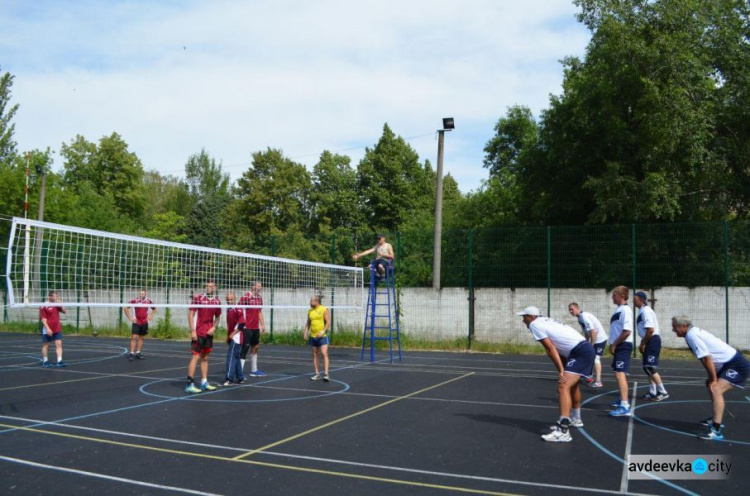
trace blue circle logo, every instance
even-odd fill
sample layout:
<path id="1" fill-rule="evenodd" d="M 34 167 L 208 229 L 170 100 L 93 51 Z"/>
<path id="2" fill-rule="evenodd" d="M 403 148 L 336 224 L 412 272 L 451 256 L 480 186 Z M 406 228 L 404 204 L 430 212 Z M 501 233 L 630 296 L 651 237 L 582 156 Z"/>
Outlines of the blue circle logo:
<path id="1" fill-rule="evenodd" d="M 692 472 L 698 475 L 703 475 L 708 469 L 708 464 L 703 458 L 698 458 L 693 461 L 692 466 Z"/>

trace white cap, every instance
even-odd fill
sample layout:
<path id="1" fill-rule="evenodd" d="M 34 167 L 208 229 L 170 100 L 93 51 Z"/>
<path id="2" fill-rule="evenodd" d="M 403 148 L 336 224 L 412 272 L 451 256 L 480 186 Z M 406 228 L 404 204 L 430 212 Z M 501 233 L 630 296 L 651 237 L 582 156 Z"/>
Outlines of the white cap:
<path id="1" fill-rule="evenodd" d="M 534 306 L 527 306 L 523 311 L 519 312 L 517 312 L 517 315 L 522 316 L 528 315 L 531 316 L 538 316 L 542 315 L 538 307 Z"/>

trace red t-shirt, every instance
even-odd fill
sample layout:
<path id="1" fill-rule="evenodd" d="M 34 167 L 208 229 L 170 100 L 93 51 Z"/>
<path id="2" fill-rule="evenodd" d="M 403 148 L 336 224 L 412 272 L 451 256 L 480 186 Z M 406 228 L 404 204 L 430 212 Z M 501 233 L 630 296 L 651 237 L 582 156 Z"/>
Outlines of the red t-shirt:
<path id="1" fill-rule="evenodd" d="M 214 326 L 214 319 L 221 315 L 221 301 L 215 296 L 211 296 L 203 294 L 194 297 L 191 303 L 190 310 L 194 310 L 194 326 L 197 336 L 201 337 L 205 337 L 209 329 Z M 216 305 L 216 308 L 205 308 L 204 305 Z"/>
<path id="2" fill-rule="evenodd" d="M 254 330 L 260 328 L 259 323 L 261 308 L 246 308 L 245 311 L 246 325 L 248 329 Z M 240 299 L 239 305 L 254 305 L 263 306 L 263 301 L 260 295 L 256 296 L 249 292 Z"/>
<path id="3" fill-rule="evenodd" d="M 245 323 L 245 319 L 244 310 L 240 308 L 231 308 L 227 310 L 227 328 L 228 334 L 231 334 L 235 329 L 238 324 Z"/>
<path id="4" fill-rule="evenodd" d="M 61 326 L 59 314 L 60 312 L 60 307 L 40 307 L 40 319 L 46 319 L 49 327 L 53 333 L 61 332 Z M 46 334 L 46 328 L 44 328 L 42 332 Z"/>
<path id="5" fill-rule="evenodd" d="M 148 322 L 148 318 L 149 308 L 144 306 L 145 307 L 134 307 L 135 321 L 136 325 L 143 325 Z M 132 305 L 150 305 L 154 302 L 147 298 L 142 299 L 138 297 L 137 299 L 133 299 L 128 302 Z M 156 307 L 151 307 L 152 310 Z"/>

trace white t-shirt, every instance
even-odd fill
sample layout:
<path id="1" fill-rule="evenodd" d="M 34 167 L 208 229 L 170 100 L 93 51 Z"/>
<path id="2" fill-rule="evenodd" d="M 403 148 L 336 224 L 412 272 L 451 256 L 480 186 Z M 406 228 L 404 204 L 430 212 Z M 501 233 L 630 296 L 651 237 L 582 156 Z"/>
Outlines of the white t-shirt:
<path id="1" fill-rule="evenodd" d="M 580 342 L 585 341 L 581 335 L 571 327 L 547 317 L 538 317 L 530 324 L 529 328 L 535 340 L 539 341 L 548 338 L 561 356 L 568 357 L 572 349 L 576 347 Z"/>
<path id="2" fill-rule="evenodd" d="M 688 331 L 685 337 L 687 343 L 694 355 L 699 359 L 710 355 L 717 371 L 725 363 L 731 360 L 738 351 L 707 331 L 698 328 L 693 325 Z"/>
<path id="3" fill-rule="evenodd" d="M 610 320 L 609 342 L 612 344 L 619 338 L 623 331 L 631 331 L 631 334 L 623 342 L 634 342 L 633 329 L 633 313 L 630 307 L 626 304 L 623 304 L 617 307 Z"/>
<path id="4" fill-rule="evenodd" d="M 646 329 L 650 328 L 654 329 L 652 336 L 659 335 L 659 329 L 658 320 L 655 313 L 651 307 L 644 305 L 639 310 L 636 320 L 637 331 L 640 338 L 644 338 L 646 334 Z"/>
<path id="5" fill-rule="evenodd" d="M 590 313 L 589 312 L 581 311 L 577 318 L 582 329 L 587 338 L 593 329 L 597 332 L 597 337 L 595 343 L 598 344 L 603 343 L 607 341 L 607 337 L 601 324 L 597 317 Z"/>

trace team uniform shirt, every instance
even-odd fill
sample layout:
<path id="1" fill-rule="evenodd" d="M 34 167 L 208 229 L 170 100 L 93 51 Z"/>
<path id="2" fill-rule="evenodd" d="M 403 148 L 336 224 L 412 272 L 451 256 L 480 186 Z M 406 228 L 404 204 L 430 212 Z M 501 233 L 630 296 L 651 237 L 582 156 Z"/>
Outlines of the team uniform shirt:
<path id="1" fill-rule="evenodd" d="M 718 372 L 721 366 L 734 358 L 738 351 L 707 331 L 698 328 L 693 325 L 688 331 L 685 337 L 687 344 L 696 358 L 701 359 L 710 355 Z"/>
<path id="2" fill-rule="evenodd" d="M 145 306 L 141 307 L 132 307 L 134 311 L 135 319 L 135 324 L 139 325 L 143 325 L 148 323 L 148 318 L 149 308 Z M 153 301 L 147 298 L 140 299 L 140 297 L 135 299 L 130 300 L 129 304 L 134 305 L 153 305 Z M 156 309 L 152 306 L 151 309 Z"/>
<path id="3" fill-rule="evenodd" d="M 260 328 L 260 318 L 261 308 L 245 308 L 245 322 L 248 329 L 255 330 Z M 239 305 L 252 305 L 263 306 L 263 300 L 260 295 L 253 295 L 252 292 L 247 292 L 240 300 Z"/>
<path id="4" fill-rule="evenodd" d="M 588 339 L 592 330 L 596 330 L 597 336 L 595 343 L 599 344 L 607 342 L 607 336 L 600 321 L 592 313 L 581 311 L 577 318 L 580 325 L 587 339 Z"/>
<path id="5" fill-rule="evenodd" d="M 245 324 L 245 313 L 243 309 L 239 308 L 229 308 L 227 311 L 227 329 L 228 335 L 235 331 L 236 327 L 241 324 Z M 235 343 L 241 344 L 241 340 L 242 332 L 237 332 L 232 338 Z"/>
<path id="6" fill-rule="evenodd" d="M 221 307 L 220 309 L 221 301 L 215 296 L 211 296 L 205 294 L 195 296 L 191 303 L 190 310 L 194 310 L 194 327 L 198 337 L 206 337 L 209 329 L 214 326 L 214 320 L 221 315 Z M 209 305 L 216 305 L 216 308 L 205 308 Z"/>
<path id="7" fill-rule="evenodd" d="M 568 357 L 573 349 L 585 340 L 579 333 L 572 328 L 566 325 L 547 317 L 539 317 L 529 324 L 529 328 L 535 340 L 540 341 L 548 337 L 558 352 L 562 357 Z"/>
<path id="8" fill-rule="evenodd" d="M 627 339 L 624 340 L 623 343 L 634 343 L 633 329 L 633 313 L 630 307 L 626 304 L 623 304 L 617 307 L 610 320 L 609 341 L 611 345 L 617 340 L 624 331 L 629 331 L 631 332 Z"/>
<path id="9" fill-rule="evenodd" d="M 46 319 L 49 327 L 53 333 L 58 333 L 62 331 L 61 326 L 59 314 L 60 312 L 60 307 L 40 307 L 40 319 Z M 42 334 L 46 334 L 47 328 L 42 324 Z"/>
<path id="10" fill-rule="evenodd" d="M 327 309 L 322 305 L 318 305 L 318 308 L 311 308 L 308 312 L 308 318 L 310 321 L 310 336 L 314 338 L 319 334 L 324 332 L 325 326 L 325 313 Z"/>
<path id="11" fill-rule="evenodd" d="M 640 338 L 644 338 L 646 335 L 646 329 L 650 328 L 654 329 L 652 336 L 656 336 L 659 335 L 659 327 L 658 320 L 654 311 L 648 306 L 644 305 L 639 310 L 636 320 L 637 331 Z"/>

